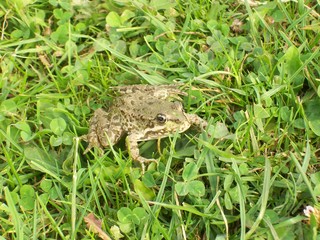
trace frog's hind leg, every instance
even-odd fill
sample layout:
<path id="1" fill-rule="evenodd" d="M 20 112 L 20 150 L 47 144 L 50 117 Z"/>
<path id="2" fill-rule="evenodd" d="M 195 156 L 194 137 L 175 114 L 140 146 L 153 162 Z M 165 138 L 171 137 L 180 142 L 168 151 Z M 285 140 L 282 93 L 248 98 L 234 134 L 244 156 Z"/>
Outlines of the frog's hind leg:
<path id="1" fill-rule="evenodd" d="M 90 121 L 90 125 L 89 132 L 88 134 L 81 137 L 82 140 L 84 140 L 89 143 L 88 147 L 86 149 L 83 154 L 86 154 L 91 148 L 96 147 L 100 149 L 106 148 L 107 147 L 111 145 L 111 146 L 117 143 L 123 134 L 123 132 L 122 128 L 120 124 L 111 124 L 108 117 L 109 117 L 108 113 L 106 112 L 102 109 L 97 109 L 94 114 L 94 115 Z"/>

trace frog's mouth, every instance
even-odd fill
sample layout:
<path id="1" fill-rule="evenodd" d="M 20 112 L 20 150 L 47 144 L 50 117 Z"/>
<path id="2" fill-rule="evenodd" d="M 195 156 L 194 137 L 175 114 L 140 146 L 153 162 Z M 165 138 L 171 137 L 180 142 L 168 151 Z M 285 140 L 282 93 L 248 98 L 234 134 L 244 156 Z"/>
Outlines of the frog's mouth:
<path id="1" fill-rule="evenodd" d="M 190 126 L 191 125 L 187 122 L 183 124 L 180 123 L 182 122 L 177 123 L 173 121 L 169 121 L 162 125 L 158 125 L 151 128 L 146 128 L 144 131 L 144 137 L 140 140 L 143 141 L 153 139 L 163 138 L 173 134 L 177 132 L 180 133 L 181 133 L 187 130 Z"/>
<path id="2" fill-rule="evenodd" d="M 165 129 L 171 134 L 172 134 L 176 132 L 177 132 L 181 133 L 185 131 L 190 127 L 190 123 L 186 121 L 187 122 L 182 123 L 181 121 L 172 121 L 172 120 L 168 122 L 165 125 Z"/>

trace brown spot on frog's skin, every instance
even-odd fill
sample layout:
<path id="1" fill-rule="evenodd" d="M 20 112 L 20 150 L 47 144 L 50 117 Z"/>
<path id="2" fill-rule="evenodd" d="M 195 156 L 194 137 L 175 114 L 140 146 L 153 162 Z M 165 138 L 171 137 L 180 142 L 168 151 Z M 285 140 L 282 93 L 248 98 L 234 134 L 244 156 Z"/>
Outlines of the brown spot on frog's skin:
<path id="1" fill-rule="evenodd" d="M 177 85 L 162 85 L 158 86 L 144 85 L 134 85 L 113 88 L 120 94 L 114 100 L 112 104 L 107 111 L 98 108 L 94 113 L 94 115 L 90 121 L 89 134 L 80 137 L 90 143 L 84 153 L 86 153 L 93 147 L 104 148 L 117 143 L 123 135 L 127 134 L 126 142 L 129 153 L 132 159 L 140 162 L 144 171 L 144 162 L 157 161 L 154 159 L 148 159 L 141 157 L 139 153 L 138 142 L 166 137 L 177 132 L 181 133 L 185 131 L 192 125 L 197 125 L 203 129 L 207 126 L 207 122 L 194 114 L 189 114 L 185 113 L 181 102 L 173 101 L 171 99 L 179 99 L 179 95 L 186 95 L 186 93 L 179 90 Z"/>

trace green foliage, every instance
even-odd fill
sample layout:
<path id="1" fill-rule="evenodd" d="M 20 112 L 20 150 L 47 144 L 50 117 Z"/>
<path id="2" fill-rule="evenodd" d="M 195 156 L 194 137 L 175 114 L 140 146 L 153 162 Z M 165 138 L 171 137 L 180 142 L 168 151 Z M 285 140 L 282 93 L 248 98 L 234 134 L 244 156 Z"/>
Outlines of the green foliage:
<path id="1" fill-rule="evenodd" d="M 120 230 L 116 235 L 132 239 L 319 239 L 319 225 L 317 216 L 303 217 L 303 209 L 308 205 L 317 206 L 320 191 L 319 164 L 320 110 L 320 95 L 319 6 L 313 1 L 201 1 L 143 0 L 76 1 L 60 0 L 39 1 L 23 0 L 0 1 L 0 17 L 2 21 L 0 33 L 0 143 L 0 239 L 95 239 L 103 233 L 108 235 Z M 186 112 L 195 113 L 209 121 L 208 131 L 200 134 L 193 128 L 185 134 L 161 140 L 160 144 L 151 141 L 140 144 L 142 155 L 159 158 L 158 164 L 150 163 L 143 175 L 139 164 L 131 162 L 122 142 L 105 150 L 103 154 L 98 151 L 83 155 L 86 144 L 77 137 L 87 133 L 89 120 L 95 109 L 108 106 L 114 96 L 111 86 L 134 84 L 169 84 L 175 82 L 182 83 L 181 88 L 189 95 L 183 99 Z M 98 233 L 86 226 L 84 219 L 90 212 L 99 218 L 94 224 Z"/>
<path id="2" fill-rule="evenodd" d="M 182 177 L 184 181 L 185 182 L 177 182 L 175 186 L 176 193 L 180 196 L 185 196 L 189 194 L 193 196 L 202 197 L 205 193 L 205 187 L 203 183 L 203 182 L 196 180 L 192 180 L 197 177 L 198 172 L 197 165 L 194 163 L 188 163 L 190 164 L 186 165 L 183 171 Z"/>
<path id="3" fill-rule="evenodd" d="M 135 227 L 143 226 L 144 223 L 148 215 L 144 208 L 138 207 L 137 207 L 132 210 L 131 209 L 126 207 L 123 207 L 117 211 L 117 216 L 120 223 L 120 229 L 125 233 L 129 233 Z"/>
<path id="4" fill-rule="evenodd" d="M 23 209 L 27 211 L 29 210 L 33 210 L 34 206 L 35 198 L 35 192 L 32 186 L 28 185 L 23 185 L 20 189 L 20 204 Z"/>

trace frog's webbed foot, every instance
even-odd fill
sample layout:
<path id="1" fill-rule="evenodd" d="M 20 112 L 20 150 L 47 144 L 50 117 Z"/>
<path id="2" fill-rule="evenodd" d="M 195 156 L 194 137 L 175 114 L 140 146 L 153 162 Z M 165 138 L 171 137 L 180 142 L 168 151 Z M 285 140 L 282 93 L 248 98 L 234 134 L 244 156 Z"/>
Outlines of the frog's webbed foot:
<path id="1" fill-rule="evenodd" d="M 83 153 L 84 156 L 88 151 L 89 153 L 89 151 L 93 146 L 94 148 L 94 144 L 93 144 L 88 141 L 88 133 L 87 135 L 83 135 L 79 137 L 80 141 L 82 141 L 89 142 L 89 144 Z"/>
<path id="2" fill-rule="evenodd" d="M 87 147 L 83 153 L 83 155 L 87 154 L 91 149 L 95 147 L 102 150 L 102 147 L 97 137 L 98 136 L 92 136 L 96 134 L 92 133 L 89 133 L 89 134 L 81 136 L 80 139 L 81 140 L 86 141 L 84 142 L 88 142 L 88 146 Z"/>
<path id="3" fill-rule="evenodd" d="M 138 156 L 136 159 L 132 157 L 133 159 L 137 161 L 141 164 L 142 172 L 144 175 L 145 171 L 145 163 L 156 162 L 154 163 L 158 164 L 158 161 L 155 159 L 148 159 L 141 156 Z"/>

